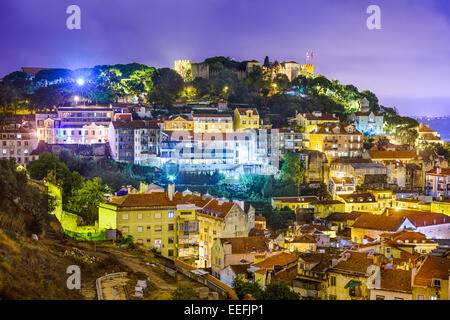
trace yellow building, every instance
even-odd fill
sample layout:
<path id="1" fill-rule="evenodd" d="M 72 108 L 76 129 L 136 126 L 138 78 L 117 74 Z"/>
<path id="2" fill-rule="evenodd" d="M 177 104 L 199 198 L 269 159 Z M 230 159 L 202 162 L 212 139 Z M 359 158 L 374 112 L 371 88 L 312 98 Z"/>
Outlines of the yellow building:
<path id="1" fill-rule="evenodd" d="M 206 268 L 211 266 L 211 250 L 215 239 L 223 237 L 247 237 L 249 226 L 254 222 L 254 210 L 252 206 L 249 206 L 247 211 L 236 203 L 219 199 L 193 194 L 189 191 L 177 192 L 174 198 L 187 203 L 194 204 L 197 208 L 195 216 L 180 217 L 179 222 L 179 231 L 192 229 L 191 225 L 197 227 L 196 232 L 188 231 L 178 233 L 180 246 L 179 251 L 181 256 L 185 256 L 184 261 L 201 268 Z"/>
<path id="2" fill-rule="evenodd" d="M 431 206 L 430 211 L 433 212 L 442 213 L 447 215 L 450 216 L 450 200 L 448 199 L 444 199 L 446 200 L 438 201 L 433 201 L 431 204 Z"/>
<path id="3" fill-rule="evenodd" d="M 369 275 L 367 272 L 368 268 L 374 264 L 376 257 L 367 252 L 346 251 L 333 267 L 328 270 L 328 290 L 327 294 L 329 300 L 370 300 L 370 291 L 367 286 L 367 282 Z"/>
<path id="4" fill-rule="evenodd" d="M 417 199 L 409 198 L 400 198 L 394 201 L 393 202 L 393 206 L 391 207 L 402 209 L 414 210 L 425 211 L 431 211 L 431 203 L 425 202 L 421 200 Z"/>
<path id="5" fill-rule="evenodd" d="M 343 157 L 358 157 L 362 156 L 364 138 L 362 134 L 352 125 L 345 123 L 323 123 L 325 124 L 317 125 L 316 128 L 310 134 L 309 132 L 310 149 L 322 152 L 326 154 L 329 163 L 335 159 Z"/>
<path id="6" fill-rule="evenodd" d="M 260 126 L 260 121 L 259 114 L 256 108 L 236 108 L 234 111 L 234 129 L 237 130 L 254 129 L 258 129 Z"/>
<path id="7" fill-rule="evenodd" d="M 315 238 L 311 235 L 307 234 L 303 234 L 296 237 L 292 239 L 285 239 L 284 244 L 285 242 L 285 249 L 290 252 L 300 252 L 298 253 L 307 252 L 315 252 L 317 247 L 317 243 Z"/>
<path id="8" fill-rule="evenodd" d="M 215 239 L 222 237 L 240 237 L 248 235 L 248 227 L 254 220 L 254 209 L 250 205 L 247 212 L 236 203 L 214 198 L 207 196 L 194 195 L 189 191 L 175 193 L 173 184 L 170 184 L 167 193 L 158 191 L 141 194 L 131 194 L 113 198 L 111 202 L 99 205 L 99 222 L 100 230 L 109 229 L 118 229 L 124 236 L 131 235 L 136 243 L 161 251 L 162 255 L 169 258 L 177 258 L 185 262 L 198 267 L 209 267 L 211 263 L 211 248 Z"/>
<path id="9" fill-rule="evenodd" d="M 287 207 L 295 212 L 297 208 L 298 209 L 313 208 L 312 204 L 320 200 L 315 196 L 301 196 L 299 197 L 275 197 L 271 199 L 272 206 L 274 209 L 281 210 Z"/>
<path id="10" fill-rule="evenodd" d="M 193 114 L 192 116 L 194 127 L 194 132 L 197 133 L 225 132 L 234 132 L 233 121 L 232 116 L 228 114 Z"/>
<path id="11" fill-rule="evenodd" d="M 450 260 L 448 257 L 430 256 L 428 255 L 417 271 L 414 278 L 412 290 L 413 294 L 413 300 L 449 300 L 449 280 Z"/>
<path id="12" fill-rule="evenodd" d="M 345 212 L 345 203 L 337 200 L 323 200 L 312 203 L 312 205 L 314 209 L 314 217 L 317 219 L 321 219 L 325 218 L 335 212 L 339 212 L 341 213 Z"/>
<path id="13" fill-rule="evenodd" d="M 254 277 L 254 281 L 260 284 L 263 289 L 268 285 L 274 280 L 283 281 L 291 285 L 297 275 L 298 263 L 298 255 L 283 252 L 276 254 L 266 258 L 265 255 L 256 256 L 252 269 L 258 269 L 253 272 Z"/>
<path id="14" fill-rule="evenodd" d="M 367 242 L 373 242 L 369 239 L 376 240 L 380 238 L 381 234 L 388 233 L 394 233 L 406 228 L 415 229 L 415 226 L 407 219 L 403 216 L 399 215 L 379 215 L 366 213 L 362 213 L 351 226 L 351 240 L 356 243 L 360 244 L 364 244 Z"/>
<path id="15" fill-rule="evenodd" d="M 432 251 L 438 247 L 438 243 L 435 242 L 426 238 L 426 236 L 421 233 L 410 230 L 403 229 L 395 233 L 384 233 L 380 235 L 380 253 L 385 255 L 387 257 L 392 256 L 393 258 L 400 259 L 404 258 L 404 252 L 411 254 L 409 255 L 420 254 L 426 254 Z"/>
<path id="16" fill-rule="evenodd" d="M 147 194 L 130 194 L 123 196 L 113 198 L 110 202 L 99 205 L 99 212 L 100 220 L 99 225 L 108 226 L 106 220 L 112 223 L 109 227 L 114 227 L 113 221 L 115 216 L 116 224 L 116 228 L 125 236 L 131 235 L 137 244 L 143 245 L 149 248 L 154 248 L 161 252 L 162 256 L 174 259 L 179 256 L 176 245 L 178 240 L 177 235 L 177 219 L 195 216 L 196 207 L 192 204 L 187 204 L 173 198 L 172 193 L 158 192 Z"/>
<path id="17" fill-rule="evenodd" d="M 345 206 L 345 212 L 349 213 L 355 211 L 361 212 L 365 212 L 377 214 L 381 214 L 379 205 L 375 198 L 372 194 L 368 193 L 356 193 L 354 194 L 348 194 L 337 195 L 337 199 L 343 202 Z"/>
<path id="18" fill-rule="evenodd" d="M 297 113 L 295 117 L 288 120 L 289 122 L 294 123 L 300 126 L 305 128 L 305 133 L 310 133 L 314 131 L 318 125 L 321 125 L 327 123 L 339 123 L 339 119 L 336 115 L 332 114 L 328 114 L 316 111 L 312 113 Z"/>
<path id="19" fill-rule="evenodd" d="M 178 116 L 174 118 L 169 120 L 165 120 L 164 123 L 164 130 L 172 131 L 175 130 L 193 130 L 194 128 L 194 122 L 190 120 L 187 120 L 180 116 Z"/>
<path id="20" fill-rule="evenodd" d="M 373 195 L 375 199 L 378 204 L 378 213 L 383 213 L 386 208 L 391 208 L 395 199 L 395 196 L 392 190 L 374 189 L 367 189 L 366 191 Z"/>

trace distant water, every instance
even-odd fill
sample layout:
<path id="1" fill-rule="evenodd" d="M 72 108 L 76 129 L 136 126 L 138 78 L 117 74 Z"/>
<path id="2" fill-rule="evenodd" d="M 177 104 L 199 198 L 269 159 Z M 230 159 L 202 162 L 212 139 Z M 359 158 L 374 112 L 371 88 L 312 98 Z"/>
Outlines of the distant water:
<path id="1" fill-rule="evenodd" d="M 430 128 L 436 131 L 440 134 L 442 140 L 446 142 L 450 142 L 450 116 L 445 116 L 447 117 L 426 118 L 417 118 L 418 121 L 425 124 L 428 124 Z"/>

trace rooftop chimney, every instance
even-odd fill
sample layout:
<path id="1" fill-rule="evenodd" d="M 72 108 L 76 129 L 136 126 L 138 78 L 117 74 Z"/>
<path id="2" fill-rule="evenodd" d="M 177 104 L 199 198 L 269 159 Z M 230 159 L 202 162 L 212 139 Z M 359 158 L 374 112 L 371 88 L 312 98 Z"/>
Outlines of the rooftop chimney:
<path id="1" fill-rule="evenodd" d="M 172 201 L 175 193 L 175 184 L 173 183 L 169 183 L 168 186 L 167 192 L 169 200 Z"/>

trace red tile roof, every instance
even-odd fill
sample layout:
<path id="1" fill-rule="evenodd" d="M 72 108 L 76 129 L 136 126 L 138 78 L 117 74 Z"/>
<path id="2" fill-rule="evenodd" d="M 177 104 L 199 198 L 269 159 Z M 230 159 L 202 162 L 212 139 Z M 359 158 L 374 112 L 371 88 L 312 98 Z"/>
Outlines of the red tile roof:
<path id="1" fill-rule="evenodd" d="M 219 238 L 222 245 L 230 242 L 232 251 L 231 249 L 232 254 L 239 254 L 256 252 L 257 253 L 263 253 L 269 250 L 268 245 L 270 240 L 264 236 L 254 236 L 250 237 L 246 237 L 224 238 Z"/>
<path id="2" fill-rule="evenodd" d="M 450 175 L 450 168 L 436 168 L 435 168 L 431 170 L 426 172 L 427 175 L 440 175 L 445 176 Z M 438 169 L 440 169 L 440 172 L 442 173 L 438 173 Z"/>
<path id="3" fill-rule="evenodd" d="M 437 131 L 433 130 L 427 126 L 423 125 L 421 125 L 420 127 L 419 125 L 419 129 L 418 132 L 423 133 L 433 133 Z"/>
<path id="4" fill-rule="evenodd" d="M 405 271 L 407 270 L 395 269 L 381 269 L 381 282 L 380 286 L 382 290 L 396 291 L 401 292 L 405 292 L 409 293 L 412 292 L 411 284 L 412 274 L 411 270 Z"/>
<path id="5" fill-rule="evenodd" d="M 247 110 L 248 111 L 252 111 L 253 113 L 253 115 L 259 115 L 258 110 L 255 108 L 236 108 L 241 115 L 246 115 Z"/>
<path id="6" fill-rule="evenodd" d="M 404 150 L 402 151 L 369 151 L 369 154 L 372 159 L 394 159 L 392 160 L 401 159 L 412 159 L 417 157 L 417 154 L 415 150 Z"/>
<path id="7" fill-rule="evenodd" d="M 449 274 L 450 265 L 450 261 L 449 257 L 427 256 L 425 260 L 419 269 L 416 276 L 414 280 L 414 286 L 426 286 L 428 287 L 432 285 L 432 280 L 435 279 L 448 280 Z"/>
<path id="8" fill-rule="evenodd" d="M 274 196 L 273 201 L 280 201 L 284 203 L 308 203 L 315 202 L 319 200 L 316 196 L 303 196 L 298 197 L 275 197 Z"/>
<path id="9" fill-rule="evenodd" d="M 369 256 L 369 252 L 364 252 L 352 251 L 348 250 L 342 254 L 342 258 L 340 260 L 332 269 L 341 271 L 362 273 L 362 274 L 366 275 L 367 268 L 371 265 L 373 265 L 373 257 Z M 345 258 L 345 255 L 348 255 L 348 258 Z"/>
<path id="10" fill-rule="evenodd" d="M 387 216 L 364 213 L 357 218 L 351 228 L 367 229 L 380 231 L 384 231 L 393 232 L 398 230 L 404 221 L 406 219 L 402 216 Z"/>
<path id="11" fill-rule="evenodd" d="M 156 193 L 144 194 L 130 194 L 122 196 L 116 197 L 106 204 L 113 205 L 119 207 L 150 207 L 171 206 L 175 206 L 178 204 L 186 204 L 187 202 L 180 200 L 174 198 L 172 201 L 169 199 L 167 193 L 163 192 L 154 192 Z"/>
<path id="12" fill-rule="evenodd" d="M 260 262 L 253 264 L 254 267 L 257 267 L 261 269 L 271 269 L 275 266 L 285 266 L 289 264 L 298 260 L 298 256 L 297 255 L 284 252 L 280 252 L 282 253 L 275 254 L 271 256 Z"/>
<path id="13" fill-rule="evenodd" d="M 441 224 L 445 224 L 450 223 L 450 217 L 445 215 L 446 214 L 429 212 L 425 211 L 396 209 L 388 208 L 382 216 L 385 217 L 389 216 L 396 217 L 404 217 L 406 218 L 417 227 L 427 226 Z"/>

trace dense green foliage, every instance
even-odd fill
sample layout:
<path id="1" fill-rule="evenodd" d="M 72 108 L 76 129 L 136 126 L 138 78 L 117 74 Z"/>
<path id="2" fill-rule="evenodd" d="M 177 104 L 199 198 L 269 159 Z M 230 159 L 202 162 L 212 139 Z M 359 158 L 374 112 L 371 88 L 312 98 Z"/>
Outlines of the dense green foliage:
<path id="1" fill-rule="evenodd" d="M 98 204 L 106 200 L 105 194 L 110 192 L 109 188 L 103 184 L 101 178 L 96 177 L 91 180 L 83 178 L 79 172 L 70 170 L 65 163 L 60 161 L 58 155 L 50 153 L 43 153 L 38 160 L 31 162 L 28 166 L 28 170 L 31 178 L 39 180 L 45 179 L 62 187 L 63 205 L 63 209 L 76 214 L 80 216 L 85 224 L 93 224 L 98 218 Z"/>
<path id="2" fill-rule="evenodd" d="M 32 233 L 39 234 L 43 231 L 43 228 L 49 217 L 48 210 L 53 210 L 54 203 L 52 198 L 36 186 L 29 184 L 27 175 L 25 170 L 17 170 L 15 161 L 12 159 L 0 159 L 0 175 L 1 179 L 0 184 L 0 228 L 27 235 Z"/>
<path id="3" fill-rule="evenodd" d="M 249 295 L 256 299 L 260 299 L 262 295 L 263 291 L 261 287 L 257 282 L 247 281 L 243 280 L 240 276 L 236 276 L 233 281 L 232 283 L 232 287 L 239 299 L 243 299 L 248 295 Z"/>
<path id="4" fill-rule="evenodd" d="M 262 295 L 262 300 L 298 300 L 300 299 L 300 295 L 292 290 L 292 288 L 286 283 L 282 281 L 271 281 L 272 282 L 268 285 L 267 285 Z"/>
<path id="5" fill-rule="evenodd" d="M 260 285 L 256 282 L 250 281 L 246 281 L 239 277 L 236 277 L 233 281 L 232 286 L 234 290 L 240 299 L 244 299 L 245 297 L 249 295 L 255 299 L 260 300 L 300 300 L 300 295 L 292 290 L 292 288 L 285 282 L 281 281 L 273 280 L 266 286 L 265 290 L 262 289 Z"/>

